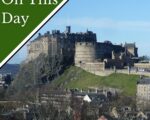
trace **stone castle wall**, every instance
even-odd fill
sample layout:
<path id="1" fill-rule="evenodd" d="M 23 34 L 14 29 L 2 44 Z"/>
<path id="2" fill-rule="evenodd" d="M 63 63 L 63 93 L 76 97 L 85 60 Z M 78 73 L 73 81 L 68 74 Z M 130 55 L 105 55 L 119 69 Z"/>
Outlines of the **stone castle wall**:
<path id="1" fill-rule="evenodd" d="M 28 51 L 27 62 L 33 60 L 37 58 L 41 53 L 48 54 L 48 50 L 49 48 L 48 43 L 49 41 L 47 37 L 42 37 L 44 38 L 40 38 L 39 40 L 31 42 L 30 46 L 29 44 L 28 47 Z"/>
<path id="2" fill-rule="evenodd" d="M 111 44 L 101 43 L 97 43 L 96 46 L 96 55 L 97 59 L 105 60 L 103 59 L 107 58 L 111 58 L 111 53 L 113 48 Z"/>
<path id="3" fill-rule="evenodd" d="M 80 67 L 89 72 L 97 74 L 95 73 L 98 73 L 100 71 L 104 71 L 105 69 L 105 62 L 90 62 L 88 63 L 84 63 L 78 64 L 78 67 Z"/>
<path id="4" fill-rule="evenodd" d="M 134 66 L 135 68 L 144 69 L 150 69 L 150 63 L 135 63 Z"/>
<path id="5" fill-rule="evenodd" d="M 39 54 L 44 54 L 49 56 L 52 57 L 58 56 L 66 60 L 66 62 L 70 60 L 71 58 L 72 60 L 73 58 L 72 63 L 74 59 L 75 47 L 74 41 L 75 37 L 76 36 L 72 35 L 63 33 L 58 33 L 58 31 L 54 32 L 56 33 L 41 35 L 43 36 L 40 35 L 33 41 L 28 45 L 28 54 L 26 62 L 27 62 L 31 61 L 35 59 L 39 56 L 41 55 Z"/>
<path id="6" fill-rule="evenodd" d="M 95 47 L 96 47 L 95 44 L 96 43 L 90 42 L 77 42 L 75 45 L 75 65 L 77 66 L 82 63 L 85 63 L 94 62 L 96 58 L 96 51 L 94 50 L 96 50 Z"/>

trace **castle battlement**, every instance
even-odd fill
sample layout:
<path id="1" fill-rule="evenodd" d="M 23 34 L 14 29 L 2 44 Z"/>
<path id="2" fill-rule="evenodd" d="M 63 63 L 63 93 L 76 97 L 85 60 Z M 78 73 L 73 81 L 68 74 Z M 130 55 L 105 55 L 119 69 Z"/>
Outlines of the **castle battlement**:
<path id="1" fill-rule="evenodd" d="M 88 46 L 86 47 L 91 46 L 95 46 L 97 44 L 94 42 L 76 42 L 75 45 L 78 46 Z"/>

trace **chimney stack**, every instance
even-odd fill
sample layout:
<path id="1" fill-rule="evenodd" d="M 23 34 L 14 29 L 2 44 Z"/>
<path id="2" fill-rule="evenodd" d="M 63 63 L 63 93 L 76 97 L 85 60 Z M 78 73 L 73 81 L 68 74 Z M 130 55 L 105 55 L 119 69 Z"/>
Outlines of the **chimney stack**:
<path id="1" fill-rule="evenodd" d="M 71 27 L 70 26 L 66 26 L 66 33 L 70 34 L 71 32 Z"/>

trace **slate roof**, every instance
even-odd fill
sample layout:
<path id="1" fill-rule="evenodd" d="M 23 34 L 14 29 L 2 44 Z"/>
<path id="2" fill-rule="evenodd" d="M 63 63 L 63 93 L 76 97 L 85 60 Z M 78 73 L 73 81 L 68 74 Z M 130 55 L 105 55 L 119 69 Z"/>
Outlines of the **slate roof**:
<path id="1" fill-rule="evenodd" d="M 137 83 L 138 84 L 150 84 L 150 78 L 142 78 L 144 79 L 140 79 Z"/>
<path id="2" fill-rule="evenodd" d="M 104 94 L 92 93 L 83 93 L 77 92 L 73 94 L 76 96 L 80 96 L 84 97 L 84 96 L 88 95 L 90 99 L 91 99 L 93 103 L 99 103 L 103 102 L 107 100 L 106 96 Z"/>

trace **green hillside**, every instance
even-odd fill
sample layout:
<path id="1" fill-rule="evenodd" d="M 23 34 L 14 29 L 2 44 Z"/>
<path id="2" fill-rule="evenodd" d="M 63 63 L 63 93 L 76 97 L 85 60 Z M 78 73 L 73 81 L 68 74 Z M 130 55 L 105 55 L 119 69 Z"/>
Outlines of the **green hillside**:
<path id="1" fill-rule="evenodd" d="M 57 79 L 53 81 L 53 85 L 54 84 L 58 86 L 64 86 L 66 88 L 78 88 L 87 89 L 89 87 L 99 87 L 99 88 L 104 86 L 107 87 L 118 88 L 122 90 L 124 94 L 134 96 L 136 92 L 136 83 L 139 78 L 140 77 L 136 75 L 118 74 L 113 74 L 109 76 L 105 77 L 98 76 L 85 71 L 77 67 L 72 66 L 65 71 L 63 75 L 62 75 Z"/>

